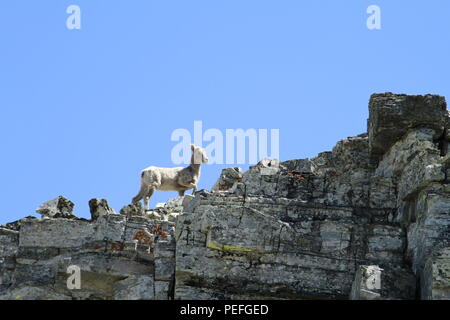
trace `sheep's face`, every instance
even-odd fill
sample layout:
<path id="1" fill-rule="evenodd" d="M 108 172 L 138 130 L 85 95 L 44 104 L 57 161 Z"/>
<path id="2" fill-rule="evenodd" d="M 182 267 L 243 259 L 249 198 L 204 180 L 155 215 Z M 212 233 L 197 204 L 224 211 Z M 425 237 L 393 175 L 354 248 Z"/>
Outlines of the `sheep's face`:
<path id="1" fill-rule="evenodd" d="M 208 163 L 208 158 L 204 149 L 194 145 L 191 145 L 191 149 L 193 153 L 192 155 L 193 157 L 194 164 L 203 164 Z"/>

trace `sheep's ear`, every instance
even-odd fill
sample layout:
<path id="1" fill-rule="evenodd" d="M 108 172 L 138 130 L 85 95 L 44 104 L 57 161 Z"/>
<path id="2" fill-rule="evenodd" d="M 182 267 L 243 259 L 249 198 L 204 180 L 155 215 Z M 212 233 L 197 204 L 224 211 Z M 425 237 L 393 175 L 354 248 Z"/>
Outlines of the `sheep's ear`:
<path id="1" fill-rule="evenodd" d="M 195 149 L 195 145 L 193 144 L 191 144 L 191 150 L 194 151 Z"/>

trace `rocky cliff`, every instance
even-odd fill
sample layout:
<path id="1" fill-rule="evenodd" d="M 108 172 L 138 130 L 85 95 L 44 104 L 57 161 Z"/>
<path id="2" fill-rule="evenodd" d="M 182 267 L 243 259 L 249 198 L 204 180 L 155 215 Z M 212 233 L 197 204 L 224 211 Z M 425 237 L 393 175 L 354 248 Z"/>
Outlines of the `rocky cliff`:
<path id="1" fill-rule="evenodd" d="M 27 218 L 0 227 L 0 299 L 450 299 L 450 161 L 448 152 L 450 119 L 444 98 L 436 95 L 415 96 L 387 94 L 372 94 L 369 105 L 368 133 L 339 141 L 332 151 L 320 153 L 316 158 L 284 161 L 265 159 L 244 173 L 238 168 L 225 169 L 211 191 L 201 190 L 194 195 L 171 200 L 165 206 L 146 212 L 139 206 L 125 206 L 118 215 L 104 200 L 94 199 L 90 201 L 92 220 L 75 218 L 72 213 L 73 203 L 62 197 L 46 203 L 37 210 L 44 218 Z M 81 289 L 68 289 L 68 266 L 80 267 Z"/>

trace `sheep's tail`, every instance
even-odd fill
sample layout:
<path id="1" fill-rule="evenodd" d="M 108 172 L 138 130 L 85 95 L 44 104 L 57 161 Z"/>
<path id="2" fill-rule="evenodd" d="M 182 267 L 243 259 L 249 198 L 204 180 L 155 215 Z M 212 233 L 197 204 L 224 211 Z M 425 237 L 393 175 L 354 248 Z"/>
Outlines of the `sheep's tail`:
<path id="1" fill-rule="evenodd" d="M 140 190 L 136 196 L 132 198 L 132 204 L 135 204 L 142 199 L 143 199 L 146 193 L 147 189 L 144 184 L 142 180 L 142 179 L 144 176 L 144 171 L 142 171 L 141 174 L 141 185 Z"/>

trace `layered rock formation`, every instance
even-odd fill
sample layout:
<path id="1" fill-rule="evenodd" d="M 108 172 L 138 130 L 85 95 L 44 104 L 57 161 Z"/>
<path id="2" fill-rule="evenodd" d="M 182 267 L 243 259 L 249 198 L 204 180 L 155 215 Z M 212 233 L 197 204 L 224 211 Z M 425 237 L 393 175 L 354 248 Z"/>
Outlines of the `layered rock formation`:
<path id="1" fill-rule="evenodd" d="M 0 227 L 0 299 L 167 299 L 172 296 L 175 254 L 174 222 L 152 220 L 147 217 L 111 214 L 100 217 L 96 220 L 72 219 L 23 219 L 18 222 L 18 231 Z M 67 285 L 70 275 L 69 266 L 80 267 L 81 288 L 70 290 Z"/>
<path id="2" fill-rule="evenodd" d="M 450 162 L 448 154 L 450 119 L 444 98 L 436 95 L 415 96 L 387 94 L 373 94 L 369 106 L 368 133 L 339 141 L 332 151 L 319 154 L 316 158 L 284 161 L 265 159 L 244 173 L 238 168 L 225 168 L 211 192 L 202 190 L 193 196 L 175 199 L 160 208 L 145 213 L 140 206 L 125 206 L 118 215 L 101 199 L 90 200 L 92 219 L 88 221 L 71 217 L 71 206 L 57 206 L 69 202 L 59 199 L 43 206 L 45 213 L 43 219 L 27 218 L 0 228 L 0 299 L 305 299 L 450 299 Z M 76 264 L 81 270 L 81 289 L 67 289 L 67 267 Z"/>

